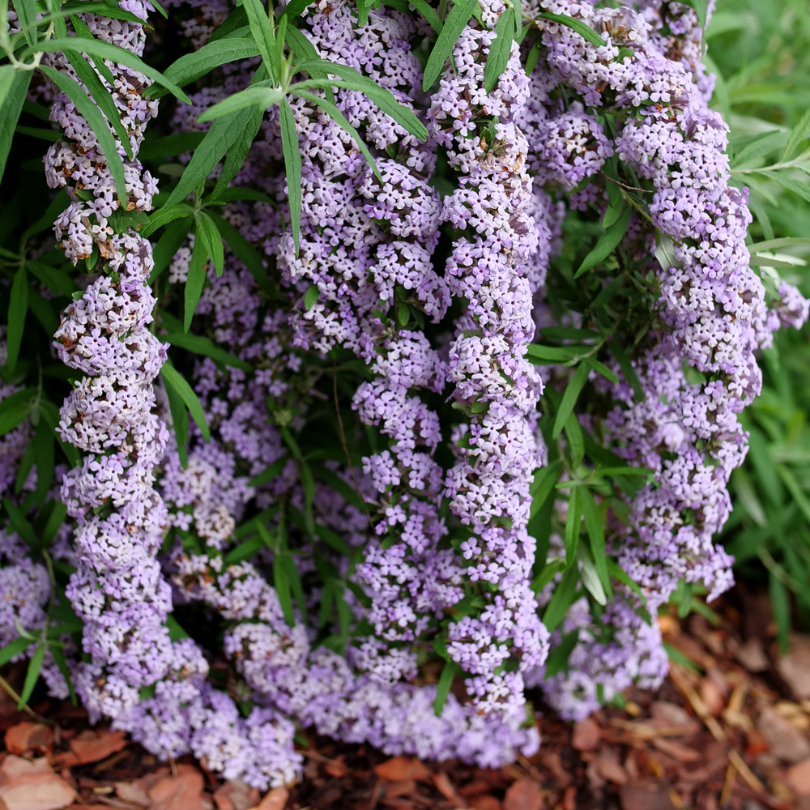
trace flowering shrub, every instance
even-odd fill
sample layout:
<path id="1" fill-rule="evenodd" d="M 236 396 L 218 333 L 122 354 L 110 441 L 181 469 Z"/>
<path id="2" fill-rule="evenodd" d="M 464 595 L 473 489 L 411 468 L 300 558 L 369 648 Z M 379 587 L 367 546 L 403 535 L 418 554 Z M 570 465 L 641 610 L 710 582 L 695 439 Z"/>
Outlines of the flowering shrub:
<path id="1" fill-rule="evenodd" d="M 747 435 L 737 419 L 761 389 L 755 352 L 770 345 L 775 329 L 804 323 L 809 305 L 794 288 L 750 259 L 769 247 L 747 244 L 747 190 L 730 184 L 725 123 L 708 105 L 714 80 L 700 62 L 709 3 L 462 0 L 455 4 L 294 0 L 278 7 L 199 0 L 166 4 L 17 0 L 2 26 L 0 161 L 10 175 L 19 134 L 53 141 L 43 159 L 49 194 L 30 222 L 7 224 L 2 257 L 7 311 L 0 411 L 4 516 L 0 661 L 31 658 L 21 703 L 27 702 L 41 673 L 53 695 L 77 695 L 94 719 L 106 717 L 161 757 L 193 752 L 212 769 L 262 787 L 290 782 L 302 766 L 293 741 L 298 727 L 399 753 L 496 765 L 537 749 L 533 689 L 567 718 L 582 718 L 634 682 L 654 686 L 666 673 L 667 657 L 655 619 L 659 607 L 730 587 L 732 558 L 713 541 L 730 514 L 729 477 L 745 458 Z"/>

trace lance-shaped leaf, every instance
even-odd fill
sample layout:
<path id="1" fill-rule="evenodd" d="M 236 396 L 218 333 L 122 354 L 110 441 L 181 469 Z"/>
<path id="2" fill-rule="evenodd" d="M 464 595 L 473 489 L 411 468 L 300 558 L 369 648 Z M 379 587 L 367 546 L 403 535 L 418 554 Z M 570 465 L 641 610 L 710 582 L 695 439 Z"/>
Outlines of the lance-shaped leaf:
<path id="1" fill-rule="evenodd" d="M 699 24 L 702 28 L 706 27 L 708 11 L 708 0 L 676 0 L 679 2 L 692 8 L 697 14 Z"/>
<path id="2" fill-rule="evenodd" d="M 575 562 L 579 541 L 580 529 L 582 517 L 581 491 L 581 487 L 576 487 L 570 490 L 568 504 L 568 508 L 565 527 L 565 536 L 566 566 L 571 566 Z"/>
<path id="3" fill-rule="evenodd" d="M 17 72 L 10 64 L 0 68 L 0 113 L 0 180 L 2 180 L 17 123 L 24 104 L 33 71 L 25 71 Z"/>
<path id="4" fill-rule="evenodd" d="M 233 114 L 217 118 L 201 143 L 194 153 L 179 182 L 170 195 L 166 205 L 170 205 L 181 202 L 201 184 L 205 182 L 215 167 L 239 137 L 239 133 L 248 125 L 253 115 L 253 109 L 247 107 Z"/>
<path id="5" fill-rule="evenodd" d="M 38 680 L 44 659 L 46 648 L 45 642 L 41 642 L 38 646 L 31 658 L 26 675 L 18 706 L 18 710 L 22 710 L 27 705 L 36 684 Z"/>
<path id="6" fill-rule="evenodd" d="M 495 88 L 509 61 L 515 28 L 514 22 L 515 13 L 513 8 L 508 8 L 500 17 L 496 25 L 494 32 L 496 39 L 491 45 L 485 68 L 485 91 L 490 94 Z"/>
<path id="7" fill-rule="evenodd" d="M 197 395 L 182 375 L 167 361 L 162 367 L 160 373 L 165 385 L 172 388 L 180 397 L 199 428 L 205 441 L 210 441 L 210 432 L 202 406 Z"/>
<path id="8" fill-rule="evenodd" d="M 188 332 L 205 283 L 206 277 L 205 267 L 206 251 L 204 247 L 204 241 L 200 236 L 198 230 L 193 246 L 185 288 L 184 303 L 184 331 Z"/>
<path id="9" fill-rule="evenodd" d="M 95 40 L 94 36 L 82 19 L 75 15 L 71 15 L 71 23 L 77 36 L 90 40 Z M 112 87 L 115 85 L 115 78 L 103 59 L 93 59 L 93 63 L 101 77 Z M 59 30 L 59 25 L 57 25 L 57 36 L 64 37 L 68 36 L 66 28 Z"/>
<path id="10" fill-rule="evenodd" d="M 425 66 L 423 82 L 423 89 L 426 93 L 434 83 L 441 73 L 446 61 L 452 54 L 455 45 L 478 4 L 478 0 L 460 0 L 460 2 L 454 5 L 447 17 L 431 53 Z"/>
<path id="11" fill-rule="evenodd" d="M 602 262 L 616 249 L 627 231 L 630 219 L 631 209 L 627 206 L 616 220 L 601 236 L 594 247 L 585 258 L 574 276 L 576 278 Z"/>
<path id="12" fill-rule="evenodd" d="M 253 40 L 242 38 L 217 39 L 208 43 L 198 50 L 181 57 L 163 72 L 167 80 L 174 82 L 177 86 L 182 87 L 200 78 L 221 65 L 244 59 L 255 57 L 260 54 L 260 49 Z M 146 93 L 154 98 L 159 98 L 167 94 L 167 90 L 162 87 L 154 88 Z"/>
<path id="13" fill-rule="evenodd" d="M 234 179 L 245 161 L 253 142 L 261 127 L 265 111 L 258 107 L 253 107 L 251 111 L 251 116 L 243 128 L 238 131 L 236 139 L 230 146 L 224 163 L 212 195 L 212 199 L 226 199 L 225 195 L 228 184 Z"/>
<path id="14" fill-rule="evenodd" d="M 158 71 L 148 65 L 135 54 L 123 48 L 98 40 L 88 40 L 76 37 L 67 37 L 37 42 L 36 51 L 54 52 L 71 51 L 105 59 L 118 64 L 123 64 L 144 75 L 163 86 L 176 97 L 187 104 L 191 103 L 186 94 L 175 84 L 167 79 Z"/>
<path id="15" fill-rule="evenodd" d="M 231 114 L 249 107 L 257 107 L 264 111 L 279 102 L 285 95 L 280 88 L 273 87 L 270 81 L 266 81 L 237 93 L 214 105 L 199 116 L 197 120 L 203 123 Z"/>
<path id="16" fill-rule="evenodd" d="M 106 121 L 97 107 L 85 93 L 82 87 L 68 75 L 52 68 L 44 65 L 39 68 L 63 91 L 74 104 L 79 114 L 83 116 L 92 130 L 107 161 L 108 167 L 115 183 L 119 200 L 122 206 L 126 207 L 127 196 L 123 162 L 117 150 L 117 145 Z M 72 37 L 72 41 L 85 41 Z"/>
<path id="17" fill-rule="evenodd" d="M 604 517 L 596 503 L 592 492 L 586 487 L 582 487 L 580 494 L 584 521 L 589 540 L 594 567 L 605 592 L 612 598 L 612 590 L 605 548 L 604 527 Z"/>
<path id="18" fill-rule="evenodd" d="M 217 214 L 211 213 L 209 214 L 216 224 L 220 233 L 224 238 L 230 249 L 247 268 L 256 282 L 270 298 L 274 298 L 276 294 L 275 290 L 266 272 L 262 258 L 254 248 L 237 229 Z"/>
<path id="19" fill-rule="evenodd" d="M 562 431 L 567 421 L 575 406 L 580 393 L 582 389 L 587 381 L 590 370 L 589 366 L 582 362 L 577 368 L 573 376 L 566 387 L 556 415 L 552 432 L 552 436 L 555 440 Z"/>
<path id="20" fill-rule="evenodd" d="M 274 31 L 266 10 L 259 0 L 244 0 L 243 4 L 248 16 L 249 25 L 255 41 L 261 54 L 262 59 L 271 79 L 276 80 L 275 69 L 275 38 Z"/>
<path id="21" fill-rule="evenodd" d="M 159 335 L 160 340 L 199 355 L 206 356 L 220 363 L 247 371 L 252 369 L 251 365 L 223 349 L 207 337 L 181 332 L 172 332 L 168 334 Z"/>
<path id="22" fill-rule="evenodd" d="M 301 185 L 302 173 L 301 159 L 297 132 L 293 113 L 288 101 L 283 98 L 280 108 L 280 125 L 288 191 L 290 214 L 295 251 L 297 256 L 299 248 L 302 195 Z"/>
<path id="23" fill-rule="evenodd" d="M 440 676 L 434 701 L 434 712 L 437 717 L 440 716 L 448 698 L 453 681 L 460 668 L 455 662 L 448 660 L 445 664 Z"/>
<path id="24" fill-rule="evenodd" d="M 222 238 L 215 224 L 208 214 L 203 211 L 198 211 L 195 217 L 197 226 L 196 232 L 198 238 L 202 240 L 204 250 L 211 259 L 216 271 L 217 276 L 221 276 L 224 270 L 224 248 Z"/>
<path id="25" fill-rule="evenodd" d="M 25 264 L 16 271 L 11 287 L 8 312 L 7 353 L 7 360 L 6 367 L 12 374 L 15 370 L 23 336 L 25 323 L 28 307 L 28 282 Z"/>
<path id="26" fill-rule="evenodd" d="M 579 580 L 579 569 L 575 566 L 570 566 L 564 573 L 543 615 L 543 622 L 550 633 L 559 626 L 573 601 L 576 593 Z"/>
<path id="27" fill-rule="evenodd" d="M 189 436 L 189 428 L 188 411 L 178 391 L 170 385 L 166 383 L 165 388 L 167 395 L 179 459 L 183 469 L 186 469 L 188 465 L 188 452 L 187 448 Z"/>
<path id="28" fill-rule="evenodd" d="M 134 158 L 128 134 L 121 121 L 120 115 L 110 94 L 101 81 L 93 68 L 79 55 L 66 52 L 66 57 L 78 76 L 89 92 L 91 96 L 113 127 L 129 158 Z"/>

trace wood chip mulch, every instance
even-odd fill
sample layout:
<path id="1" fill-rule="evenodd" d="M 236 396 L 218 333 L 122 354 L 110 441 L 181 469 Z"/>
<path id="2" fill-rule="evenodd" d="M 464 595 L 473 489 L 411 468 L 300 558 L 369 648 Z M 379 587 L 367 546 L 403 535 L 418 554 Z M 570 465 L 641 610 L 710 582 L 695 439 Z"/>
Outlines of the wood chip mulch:
<path id="1" fill-rule="evenodd" d="M 657 692 L 628 689 L 623 707 L 608 706 L 578 724 L 566 723 L 544 708 L 538 722 L 543 742 L 537 755 L 500 769 L 478 769 L 455 762 L 425 763 L 415 758 L 386 756 L 365 746 L 351 746 L 312 736 L 301 750 L 307 765 L 299 783 L 263 794 L 236 781 L 222 782 L 191 757 L 164 764 L 119 733 L 89 726 L 84 711 L 65 702 L 35 701 L 30 715 L 17 711 L 14 700 L 0 690 L 0 733 L 5 738 L 0 755 L 0 810 L 120 809 L 125 810 L 402 810 L 473 808 L 477 810 L 715 810 L 810 810 L 810 636 L 795 634 L 788 655 L 779 657 L 766 596 L 741 593 L 739 589 L 717 605 L 718 624 L 696 613 L 683 622 L 671 614 L 658 619 L 675 658 L 670 676 Z M 24 666 L 10 666 L 1 674 L 12 690 L 24 680 Z"/>

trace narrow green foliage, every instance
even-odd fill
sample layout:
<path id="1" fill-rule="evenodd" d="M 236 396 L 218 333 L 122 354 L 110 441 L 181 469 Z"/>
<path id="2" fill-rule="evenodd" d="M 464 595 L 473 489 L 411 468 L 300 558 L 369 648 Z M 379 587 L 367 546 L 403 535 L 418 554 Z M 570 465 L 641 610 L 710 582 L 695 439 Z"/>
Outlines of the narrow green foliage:
<path id="1" fill-rule="evenodd" d="M 169 265 L 172 259 L 186 238 L 193 224 L 193 217 L 188 216 L 171 224 L 162 235 L 155 246 L 153 252 L 154 266 L 148 282 L 153 283 L 157 278 Z"/>
<path id="2" fill-rule="evenodd" d="M 202 406 L 196 394 L 184 377 L 167 361 L 163 366 L 160 373 L 165 385 L 178 393 L 192 417 L 198 426 L 205 441 L 210 441 L 210 432 Z"/>
<path id="3" fill-rule="evenodd" d="M 571 489 L 568 501 L 568 509 L 566 518 L 564 539 L 566 556 L 566 567 L 573 566 L 576 559 L 582 518 L 581 488 L 576 487 Z"/>
<path id="4" fill-rule="evenodd" d="M 0 181 L 3 178 L 15 130 L 28 90 L 32 75 L 32 71 L 17 72 L 11 65 L 0 67 Z"/>
<path id="5" fill-rule="evenodd" d="M 196 308 L 202 293 L 206 278 L 206 251 L 204 245 L 204 241 L 197 232 L 192 252 L 185 289 L 184 304 L 184 329 L 187 333 L 190 328 Z"/>
<path id="6" fill-rule="evenodd" d="M 280 125 L 287 182 L 290 215 L 295 251 L 297 256 L 299 250 L 302 197 L 301 185 L 302 173 L 301 159 L 297 132 L 293 113 L 288 101 L 285 97 L 280 104 Z M 307 297 L 311 294 L 307 291 Z"/>
<path id="7" fill-rule="evenodd" d="M 264 111 L 278 103 L 285 97 L 282 90 L 272 86 L 270 82 L 263 82 L 236 93 L 209 108 L 197 118 L 198 122 L 203 123 L 239 112 L 247 108 L 256 107 Z"/>
<path id="8" fill-rule="evenodd" d="M 579 572 L 576 566 L 570 566 L 564 573 L 543 615 L 543 622 L 550 633 L 559 626 L 573 601 L 576 593 L 579 580 Z"/>
<path id="9" fill-rule="evenodd" d="M 448 698 L 455 677 L 459 669 L 457 664 L 448 660 L 445 664 L 439 679 L 434 704 L 434 712 L 437 717 L 440 716 Z"/>
<path id="10" fill-rule="evenodd" d="M 576 278 L 605 261 L 618 246 L 625 234 L 629 225 L 631 211 L 629 206 L 623 209 L 614 223 L 606 229 L 593 248 L 587 255 L 573 277 Z"/>
<path id="11" fill-rule="evenodd" d="M 446 61 L 452 54 L 455 45 L 478 4 L 478 0 L 460 0 L 449 13 L 425 66 L 422 88 L 426 93 L 439 77 Z"/>
<path id="12" fill-rule="evenodd" d="M 562 431 L 576 404 L 578 398 L 588 378 L 590 368 L 587 364 L 581 363 L 577 368 L 573 376 L 566 387 L 560 404 L 557 411 L 552 432 L 552 436 L 555 440 Z"/>
<path id="13" fill-rule="evenodd" d="M 11 287 L 8 312 L 7 353 L 7 361 L 6 366 L 9 372 L 13 374 L 15 370 L 23 337 L 28 306 L 29 292 L 27 274 L 24 264 L 16 271 Z"/>
<path id="14" fill-rule="evenodd" d="M 612 599 L 612 588 L 606 553 L 604 531 L 604 515 L 597 505 L 592 492 L 586 487 L 582 487 L 580 493 L 583 517 L 590 544 L 590 550 L 596 572 L 606 594 Z"/>
<path id="15" fill-rule="evenodd" d="M 65 73 L 43 65 L 41 69 L 56 86 L 65 93 L 88 123 L 96 136 L 116 186 L 119 201 L 125 208 L 127 198 L 123 162 L 117 150 L 116 142 L 106 121 L 96 105 L 92 102 L 78 83 Z M 73 38 L 75 42 L 79 38 Z"/>
<path id="16" fill-rule="evenodd" d="M 495 41 L 491 45 L 485 68 L 485 91 L 490 94 L 495 88 L 508 63 L 511 52 L 511 48 L 515 31 L 515 13 L 513 7 L 508 9 L 501 15 L 494 30 L 496 37 Z"/>
<path id="17" fill-rule="evenodd" d="M 186 350 L 195 354 L 209 357 L 219 363 L 246 371 L 252 370 L 252 366 L 224 349 L 206 337 L 182 332 L 173 332 L 159 336 L 161 340 L 170 344 Z"/>
<path id="18" fill-rule="evenodd" d="M 30 660 L 22 690 L 20 694 L 20 700 L 18 704 L 18 710 L 22 710 L 28 703 L 38 680 L 44 659 L 46 648 L 44 640 L 37 647 Z"/>
<path id="19" fill-rule="evenodd" d="M 224 270 L 224 248 L 222 238 L 214 222 L 208 214 L 204 211 L 198 211 L 195 216 L 196 224 L 196 231 L 198 238 L 202 241 L 205 252 L 212 262 L 214 266 L 217 276 L 221 276 Z"/>
<path id="20" fill-rule="evenodd" d="M 579 630 L 578 628 L 573 631 L 563 635 L 562 639 L 559 645 L 555 647 L 548 657 L 545 667 L 544 679 L 546 680 L 559 674 L 568 671 L 568 664 L 570 656 L 577 644 L 579 637 Z"/>

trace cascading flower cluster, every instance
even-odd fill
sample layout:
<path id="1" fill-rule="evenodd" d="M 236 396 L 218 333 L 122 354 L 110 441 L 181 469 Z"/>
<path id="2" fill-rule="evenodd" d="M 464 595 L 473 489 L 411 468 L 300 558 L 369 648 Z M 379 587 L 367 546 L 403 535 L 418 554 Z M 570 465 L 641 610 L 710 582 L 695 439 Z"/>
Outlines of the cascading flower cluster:
<path id="1" fill-rule="evenodd" d="M 81 373 L 61 411 L 59 435 L 86 455 L 62 477 L 61 496 L 76 527 L 68 597 L 84 624 L 83 653 L 67 663 L 92 717 L 106 716 L 160 756 L 197 755 L 214 771 L 263 787 L 292 782 L 303 763 L 294 746 L 296 726 L 394 752 L 496 765 L 535 751 L 540 740 L 525 691 L 537 685 L 564 716 L 578 719 L 634 682 L 652 686 L 667 670 L 655 613 L 682 584 L 703 583 L 715 595 L 730 585 L 730 558 L 711 541 L 729 514 L 728 478 L 744 457 L 747 438 L 736 417 L 760 390 L 755 355 L 780 325 L 802 325 L 809 305 L 785 283 L 770 297 L 748 261 L 746 192 L 730 186 L 724 122 L 707 106 L 713 83 L 700 64 L 701 33 L 694 10 L 670 0 L 625 3 L 525 0 L 521 13 L 529 34 L 498 54 L 513 5 L 484 0 L 462 29 L 435 87 L 422 94 L 423 71 L 415 51 L 445 20 L 384 6 L 361 15 L 348 0 L 322 0 L 284 16 L 290 52 L 346 65 L 385 90 L 426 124 L 426 143 L 397 123 L 351 77 L 326 92 L 313 65 L 307 95 L 288 95 L 301 157 L 299 248 L 294 245 L 279 108 L 270 108 L 228 192 L 206 198 L 204 183 L 181 213 L 197 230 L 172 243 L 169 272 L 157 282 L 164 316 L 154 320 L 153 245 L 138 232 L 158 187 L 136 156 L 158 104 L 144 96 L 150 82 L 130 68 L 108 62 L 113 84 L 97 72 L 119 112 L 134 158 L 123 158 L 127 197 L 123 206 L 97 137 L 66 95 L 55 95 L 50 116 L 64 133 L 45 157 L 48 183 L 70 195 L 55 231 L 65 255 L 90 273 L 62 317 L 54 348 L 64 364 Z M 594 539 L 565 525 L 575 499 L 558 488 L 541 526 L 532 507 L 533 483 L 566 460 L 562 486 L 589 486 L 604 457 L 653 471 L 637 488 L 593 489 L 614 574 L 610 602 L 574 591 L 550 634 L 541 619 L 559 596 L 562 562 L 571 555 L 564 582 L 590 559 L 568 547 Z M 256 70 L 247 9 L 216 0 L 171 3 L 195 49 L 223 33 L 247 59 L 198 89 L 170 123 L 185 149 L 205 130 L 196 116 L 249 85 Z M 42 628 L 52 583 L 9 530 L 0 544 L 0 635 Z M 591 445 L 572 453 L 573 433 L 552 441 L 540 411 L 556 408 L 580 370 L 532 366 L 526 349 L 546 335 L 587 335 L 590 370 L 574 412 Z M 556 267 L 566 209 L 574 221 L 625 218 L 623 236 L 582 281 L 570 279 L 571 245 Z M 193 258 L 210 239 L 205 222 L 222 231 L 230 251 L 207 267 L 190 335 L 181 335 L 172 309 L 199 270 Z M 191 385 L 183 401 L 200 403 L 185 437 L 176 406 L 155 383 L 167 356 L 164 337 Z M 144 25 L 82 13 L 94 37 L 141 55 L 146 41 Z M 30 429 L 25 424 L 2 439 L 4 492 L 17 477 Z M 567 665 L 547 669 L 547 654 L 577 633 Z M 609 315 L 574 300 L 581 293 L 613 294 Z M 192 625 L 200 616 L 220 629 L 221 650 Z M 65 683 L 48 658 L 46 674 L 53 692 L 64 693 Z M 68 59 L 54 54 L 49 64 L 79 80 Z M 488 65 L 498 58 L 504 67 L 489 93 Z M 120 6 L 146 20 L 146 3 L 128 0 Z M 370 149 L 376 169 L 356 147 L 352 127 Z M 0 402 L 18 389 L 3 385 Z"/>
<path id="2" fill-rule="evenodd" d="M 449 356 L 448 378 L 453 384 L 455 402 L 469 415 L 470 423 L 455 429 L 458 460 L 446 479 L 452 511 L 470 532 L 459 546 L 470 581 L 495 586 L 484 592 L 487 604 L 480 616 L 466 616 L 450 625 L 448 653 L 471 677 L 466 688 L 483 711 L 494 711 L 499 704 L 523 705 L 522 671 L 541 664 L 547 652 L 547 633 L 537 617 L 535 599 L 529 587 L 535 544 L 528 534 L 529 484 L 541 457 L 532 422 L 541 388 L 539 375 L 523 356 L 533 336 L 532 292 L 525 263 L 536 250 L 537 233 L 531 215 L 531 182 L 525 167 L 527 143 L 516 121 L 527 101 L 528 87 L 516 43 L 495 89 L 487 95 L 484 90 L 486 60 L 494 38 L 493 30 L 507 6 L 497 0 L 482 5 L 483 28 L 473 21 L 462 33 L 452 53 L 457 72 L 445 75 L 431 101 L 430 118 L 433 136 L 448 151 L 449 163 L 461 173 L 460 187 L 445 201 L 442 218 L 466 234 L 456 241 L 445 272 L 450 292 L 467 303 L 467 311 L 459 318 Z M 518 670 L 504 672 L 504 664 L 514 655 L 519 662 Z"/>

